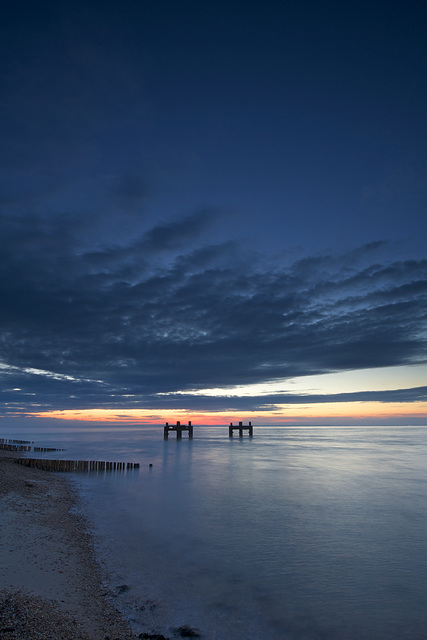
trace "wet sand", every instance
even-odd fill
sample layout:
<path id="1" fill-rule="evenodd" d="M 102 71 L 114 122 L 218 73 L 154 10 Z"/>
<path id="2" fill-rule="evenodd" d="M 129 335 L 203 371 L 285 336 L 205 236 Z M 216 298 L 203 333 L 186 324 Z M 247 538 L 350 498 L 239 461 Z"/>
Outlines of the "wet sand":
<path id="1" fill-rule="evenodd" d="M 13 454 L 0 450 L 0 622 L 1 636 L 10 640 L 78 640 L 134 640 L 138 637 L 133 634 L 130 627 L 114 606 L 114 593 L 103 580 L 100 569 L 96 562 L 91 538 L 84 519 L 73 510 L 77 503 L 77 497 L 68 482 L 60 475 L 20 466 L 13 462 Z"/>

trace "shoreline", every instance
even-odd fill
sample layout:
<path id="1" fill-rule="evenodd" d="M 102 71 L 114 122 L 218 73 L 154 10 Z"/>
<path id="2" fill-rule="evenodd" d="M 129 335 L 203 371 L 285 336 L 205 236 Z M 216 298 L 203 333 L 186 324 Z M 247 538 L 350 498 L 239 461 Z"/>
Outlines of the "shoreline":
<path id="1" fill-rule="evenodd" d="M 135 635 L 129 624 L 113 604 L 114 593 L 105 583 L 96 558 L 91 535 L 84 517 L 77 513 L 78 495 L 66 479 L 53 473 L 17 465 L 13 459 L 19 455 L 0 450 L 0 516 L 1 526 L 0 549 L 0 626 L 9 640 L 41 639 L 48 640 L 135 640 L 139 637 L 156 638 L 156 633 Z"/>

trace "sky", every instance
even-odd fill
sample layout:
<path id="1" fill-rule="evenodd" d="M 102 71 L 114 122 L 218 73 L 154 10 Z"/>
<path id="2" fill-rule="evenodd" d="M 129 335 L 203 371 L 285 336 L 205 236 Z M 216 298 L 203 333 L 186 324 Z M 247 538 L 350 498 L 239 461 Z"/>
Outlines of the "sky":
<path id="1" fill-rule="evenodd" d="M 0 415 L 3 426 L 57 422 L 145 424 L 192 420 L 194 424 L 219 424 L 250 419 L 255 424 L 427 424 L 427 38 L 427 10 L 423 2 L 231 0 L 19 1 L 5 0 L 0 27 L 1 94 L 0 105 Z"/>

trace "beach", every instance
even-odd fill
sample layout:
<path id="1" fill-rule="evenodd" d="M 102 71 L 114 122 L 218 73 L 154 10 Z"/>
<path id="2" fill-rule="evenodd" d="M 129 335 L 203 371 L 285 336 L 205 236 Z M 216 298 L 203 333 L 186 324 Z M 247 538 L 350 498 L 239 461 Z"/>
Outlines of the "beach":
<path id="1" fill-rule="evenodd" d="M 13 460 L 13 453 L 0 450 L 0 629 L 3 637 L 12 640 L 36 639 L 51 640 L 136 640 L 136 636 L 114 605 L 115 593 L 113 588 L 109 588 L 96 561 L 91 537 L 84 519 L 76 510 L 78 498 L 70 484 L 60 475 L 17 465 Z M 149 633 L 138 637 L 151 637 Z"/>

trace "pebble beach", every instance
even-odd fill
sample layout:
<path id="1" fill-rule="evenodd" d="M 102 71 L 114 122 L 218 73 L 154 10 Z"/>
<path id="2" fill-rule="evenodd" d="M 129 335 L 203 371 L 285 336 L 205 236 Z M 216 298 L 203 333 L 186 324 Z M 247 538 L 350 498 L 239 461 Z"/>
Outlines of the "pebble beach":
<path id="1" fill-rule="evenodd" d="M 76 510 L 78 498 L 69 484 L 62 476 L 37 469 L 23 467 L 14 463 L 14 454 L 0 450 L 0 628 L 2 637 L 9 640 L 136 640 L 136 636 L 114 605 L 114 591 L 108 587 L 97 564 L 91 537 L 84 519 Z M 138 637 L 156 637 L 154 633 Z"/>

